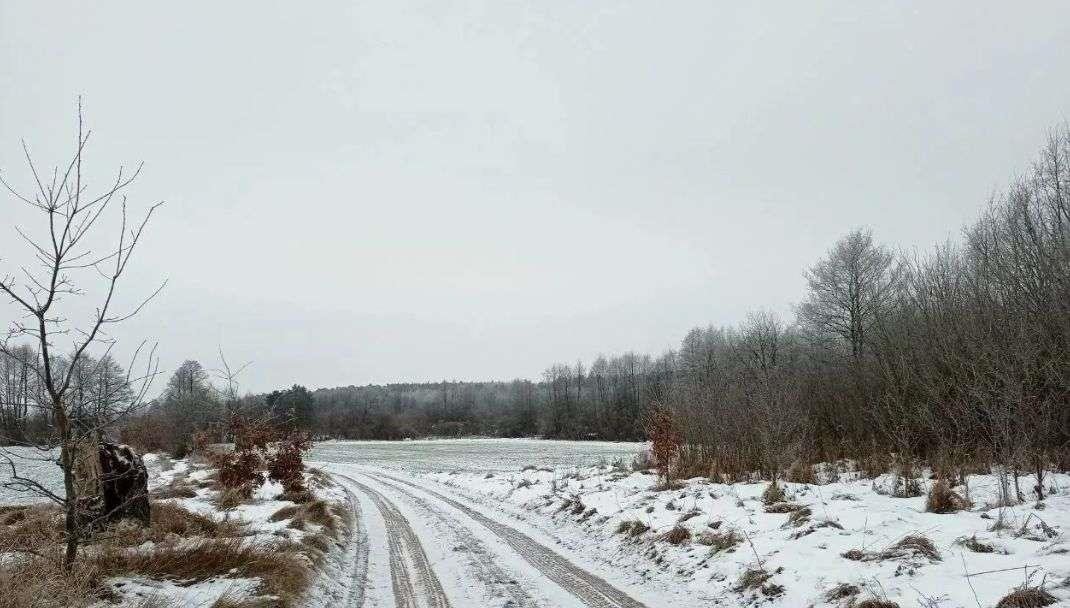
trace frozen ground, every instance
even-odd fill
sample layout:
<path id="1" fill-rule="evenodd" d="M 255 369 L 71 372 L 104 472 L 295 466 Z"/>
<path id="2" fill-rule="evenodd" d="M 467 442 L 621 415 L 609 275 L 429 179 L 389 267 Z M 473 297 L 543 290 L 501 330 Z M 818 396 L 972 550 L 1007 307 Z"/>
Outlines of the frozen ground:
<path id="1" fill-rule="evenodd" d="M 446 471 L 489 472 L 518 471 L 526 466 L 563 467 L 591 466 L 620 459 L 627 462 L 645 448 L 645 444 L 621 442 L 589 442 L 519 439 L 448 439 L 442 440 L 388 441 L 330 441 L 317 444 L 308 459 L 335 463 L 356 464 L 396 470 L 428 472 Z"/>
<path id="2" fill-rule="evenodd" d="M 55 463 L 55 451 L 42 452 L 32 448 L 20 447 L 0 447 L 0 504 L 23 504 L 41 501 L 41 495 L 15 489 L 4 485 L 11 481 L 11 462 L 15 465 L 18 475 L 39 482 L 51 491 L 62 495 L 63 486 L 60 468 Z"/>
<path id="3" fill-rule="evenodd" d="M 365 561 L 358 569 L 359 598 L 343 606 L 382 606 L 671 608 L 701 606 L 847 606 L 865 599 L 890 600 L 902 607 L 989 608 L 1022 582 L 1040 584 L 1064 602 L 1070 599 L 1070 475 L 1051 475 L 1045 482 L 1052 495 L 1040 505 L 1034 499 L 1012 507 L 995 508 L 996 484 L 992 476 L 972 476 L 969 493 L 974 506 L 956 514 L 925 513 L 925 497 L 895 498 L 886 493 L 892 477 L 867 480 L 844 471 L 835 482 L 822 485 L 786 484 L 788 504 L 767 509 L 761 498 L 767 483 L 723 485 L 696 478 L 670 490 L 659 489 L 654 475 L 634 472 L 613 462 L 628 462 L 643 445 L 499 440 L 459 440 L 392 443 L 331 443 L 320 446 L 315 455 L 359 500 Z M 667 533 L 678 527 L 683 530 L 676 545 Z M 932 542 L 932 552 L 917 541 L 920 536 Z M 1032 478 L 1022 478 L 1023 490 L 1033 487 Z"/>

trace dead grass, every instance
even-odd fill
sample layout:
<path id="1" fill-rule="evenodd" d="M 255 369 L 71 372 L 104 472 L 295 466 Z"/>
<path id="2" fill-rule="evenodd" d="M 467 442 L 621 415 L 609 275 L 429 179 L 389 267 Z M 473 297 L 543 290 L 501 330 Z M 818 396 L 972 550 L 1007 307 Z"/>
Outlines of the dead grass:
<path id="1" fill-rule="evenodd" d="M 45 557 L 23 554 L 16 561 L 6 563 L 0 571 L 0 608 L 84 608 L 97 601 L 96 593 L 99 588 L 99 575 L 93 567 L 85 564 L 79 564 L 70 572 L 65 572 L 58 554 Z"/>
<path id="2" fill-rule="evenodd" d="M 844 599 L 851 598 L 861 593 L 861 589 L 856 585 L 845 583 L 840 583 L 835 587 L 826 592 L 825 597 L 827 601 L 832 602 L 839 601 Z"/>
<path id="3" fill-rule="evenodd" d="M 330 506 L 324 500 L 315 500 L 308 503 L 284 507 L 275 512 L 270 518 L 271 521 L 291 520 L 290 527 L 301 530 L 307 529 L 308 524 L 314 524 L 332 532 L 336 531 L 339 523 Z"/>
<path id="4" fill-rule="evenodd" d="M 690 541 L 692 537 L 692 534 L 689 529 L 680 525 L 676 525 L 671 529 L 660 536 L 660 539 L 673 545 L 680 545 Z"/>
<path id="5" fill-rule="evenodd" d="M 996 608 L 1042 608 L 1054 604 L 1058 601 L 1056 597 L 1040 587 L 1023 586 L 1015 590 L 1003 598 L 997 603 Z"/>
<path id="6" fill-rule="evenodd" d="M 807 508 L 803 505 L 790 502 L 775 502 L 767 505 L 763 508 L 766 513 L 775 513 L 779 514 L 793 512 Z"/>
<path id="7" fill-rule="evenodd" d="M 724 551 L 733 551 L 735 547 L 742 543 L 743 537 L 737 532 L 731 529 L 723 532 L 705 532 L 700 535 L 698 541 L 700 544 L 711 547 L 711 553 L 718 553 Z"/>
<path id="8" fill-rule="evenodd" d="M 105 547 L 100 551 L 88 553 L 82 560 L 102 576 L 121 576 L 134 574 L 156 579 L 165 579 L 200 582 L 224 573 L 242 577 L 259 577 L 262 582 L 262 593 L 279 597 L 287 606 L 296 600 L 306 587 L 311 575 L 306 562 L 292 544 L 284 543 L 273 546 L 255 545 L 242 539 L 205 539 L 173 546 L 157 547 L 150 551 L 133 550 L 119 547 Z"/>
<path id="9" fill-rule="evenodd" d="M 623 520 L 618 524 L 617 531 L 618 534 L 624 534 L 630 537 L 636 537 L 641 535 L 650 529 L 648 525 L 639 520 Z"/>
<path id="10" fill-rule="evenodd" d="M 922 556 L 934 561 L 938 561 L 942 559 L 939 552 L 931 540 L 921 534 L 912 534 L 904 537 L 895 543 L 877 552 L 868 552 L 857 549 L 851 549 L 840 555 L 847 559 L 855 561 L 879 561 L 909 557 Z"/>
<path id="11" fill-rule="evenodd" d="M 751 589 L 760 589 L 773 575 L 760 568 L 748 568 L 740 577 L 735 588 L 736 592 L 740 592 Z"/>
<path id="12" fill-rule="evenodd" d="M 942 479 L 935 482 L 930 490 L 926 502 L 926 511 L 939 514 L 948 514 L 960 511 L 969 507 L 968 501 L 964 498 L 953 491 L 947 481 Z"/>
<path id="13" fill-rule="evenodd" d="M 776 503 L 782 503 L 787 501 L 787 496 L 780 484 L 775 481 L 773 481 L 764 491 L 761 496 L 762 502 L 766 505 L 772 505 Z"/>
<path id="14" fill-rule="evenodd" d="M 852 608 L 900 608 L 898 604 L 891 601 L 874 598 L 870 598 L 854 604 L 853 603 Z"/>
<path id="15" fill-rule="evenodd" d="M 788 519 L 784 526 L 799 527 L 810 521 L 812 513 L 811 509 L 807 507 L 803 507 L 803 508 L 793 511 L 788 518 Z"/>
<path id="16" fill-rule="evenodd" d="M 892 559 L 909 555 L 920 555 L 935 561 L 941 560 L 941 557 L 933 542 L 925 536 L 918 534 L 913 534 L 904 537 L 892 545 L 881 552 L 881 559 Z"/>
<path id="17" fill-rule="evenodd" d="M 976 533 L 972 537 L 962 537 L 956 540 L 956 543 L 976 553 L 995 553 L 995 548 L 993 545 L 977 540 Z"/>
<path id="18" fill-rule="evenodd" d="M 52 505 L 34 505 L 8 508 L 3 514 L 3 524 L 0 528 L 0 547 L 18 551 L 36 550 L 61 542 L 63 538 L 63 515 L 59 508 Z"/>
<path id="19" fill-rule="evenodd" d="M 221 488 L 216 495 L 214 501 L 217 507 L 223 510 L 230 510 L 248 501 L 248 499 L 240 489 Z"/>

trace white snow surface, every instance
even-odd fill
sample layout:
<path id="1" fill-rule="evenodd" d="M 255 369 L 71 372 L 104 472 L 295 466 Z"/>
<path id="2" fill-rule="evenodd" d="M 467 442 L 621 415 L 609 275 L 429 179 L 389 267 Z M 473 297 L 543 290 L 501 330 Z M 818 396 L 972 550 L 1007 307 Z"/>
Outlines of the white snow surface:
<path id="1" fill-rule="evenodd" d="M 703 479 L 686 480 L 679 489 L 658 491 L 656 475 L 604 467 L 561 467 L 490 474 L 456 470 L 422 473 L 426 478 L 519 519 L 555 538 L 562 548 L 650 582 L 657 587 L 682 587 L 713 605 L 742 606 L 770 603 L 783 606 L 835 605 L 825 594 L 844 582 L 860 588 L 859 599 L 874 597 L 898 602 L 900 606 L 988 607 L 1024 582 L 1041 583 L 1063 601 L 1070 599 L 1070 560 L 1067 533 L 1070 529 L 1070 474 L 1049 474 L 1044 482 L 1051 494 L 1042 504 L 1032 501 L 1004 508 L 995 507 L 998 487 L 995 476 L 981 475 L 970 477 L 969 497 L 976 506 L 954 514 L 925 513 L 925 497 L 895 498 L 886 494 L 889 479 L 865 480 L 846 473 L 841 481 L 819 485 L 783 483 L 791 501 L 810 508 L 810 520 L 796 527 L 788 522 L 789 514 L 766 512 L 760 496 L 769 483 L 719 484 Z M 853 549 L 872 556 L 909 535 L 923 535 L 935 543 L 939 559 L 913 554 L 890 558 L 855 561 L 842 556 Z M 770 597 L 759 590 L 737 590 L 741 574 L 758 566 L 773 575 L 766 584 L 783 586 L 783 591 Z M 702 534 L 736 530 L 743 541 L 732 550 L 718 552 L 698 541 Z M 693 539 L 678 546 L 668 543 L 661 536 L 679 524 L 690 532 Z M 617 532 L 622 521 L 640 521 L 651 529 L 634 538 Z M 992 553 L 972 552 L 962 541 L 973 538 L 992 547 Z M 1020 487 L 1032 489 L 1035 479 L 1023 476 Z M 690 606 L 667 599 L 656 606 Z M 993 526 L 1001 517 L 1007 528 Z M 933 482 L 922 479 L 924 489 Z"/>

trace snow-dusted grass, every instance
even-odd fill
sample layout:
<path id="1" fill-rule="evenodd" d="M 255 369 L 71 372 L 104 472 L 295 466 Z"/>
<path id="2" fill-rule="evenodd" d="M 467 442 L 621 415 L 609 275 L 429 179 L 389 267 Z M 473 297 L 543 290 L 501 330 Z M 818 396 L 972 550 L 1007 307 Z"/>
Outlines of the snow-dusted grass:
<path id="1" fill-rule="evenodd" d="M 972 476 L 968 497 L 974 506 L 958 513 L 938 514 L 925 512 L 926 497 L 894 498 L 887 491 L 895 482 L 891 476 L 870 480 L 849 473 L 826 485 L 785 483 L 786 501 L 769 504 L 761 499 L 769 483 L 720 485 L 703 479 L 685 480 L 678 489 L 659 491 L 657 476 L 620 467 L 557 467 L 486 473 L 463 467 L 423 475 L 508 511 L 549 532 L 569 549 L 644 578 L 684 586 L 731 607 L 770 602 L 784 606 L 841 605 L 873 598 L 895 602 L 904 607 L 934 600 L 925 606 L 992 606 L 1023 582 L 1042 583 L 1057 597 L 1070 600 L 1070 475 L 1053 474 L 1045 480 L 1051 494 L 1043 503 L 1028 501 L 1012 507 L 997 508 L 998 486 L 994 476 Z M 920 480 L 927 491 L 933 482 Z M 1032 477 L 1022 487 L 1033 487 Z"/>
<path id="2" fill-rule="evenodd" d="M 62 515 L 54 505 L 0 508 L 0 559 L 6 567 L 0 571 L 0 608 L 32 606 L 110 606 L 145 607 L 205 606 L 304 605 L 304 592 L 349 529 L 348 494 L 325 475 L 307 472 L 306 480 L 314 495 L 309 502 L 298 504 L 282 499 L 283 487 L 270 481 L 259 488 L 251 499 L 228 510 L 219 509 L 212 470 L 205 465 L 148 454 L 144 459 L 150 472 L 150 493 L 153 499 L 152 525 L 146 528 L 127 522 L 112 525 L 83 545 L 76 573 L 66 575 L 59 564 Z M 49 593 L 49 589 L 64 589 L 62 594 Z M 106 604 L 95 598 L 109 597 Z"/>

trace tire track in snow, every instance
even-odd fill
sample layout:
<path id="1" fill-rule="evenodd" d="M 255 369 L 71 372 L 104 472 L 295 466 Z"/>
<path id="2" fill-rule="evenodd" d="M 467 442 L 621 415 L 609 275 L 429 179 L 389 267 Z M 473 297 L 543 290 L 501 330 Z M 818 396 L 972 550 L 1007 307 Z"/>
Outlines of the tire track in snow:
<path id="1" fill-rule="evenodd" d="M 359 502 L 354 494 L 349 489 L 345 488 L 349 496 L 352 521 L 351 532 L 355 538 L 356 547 L 354 556 L 356 561 L 348 595 L 346 601 L 347 608 L 362 608 L 364 601 L 364 592 L 367 582 L 369 547 L 363 515 Z"/>
<path id="2" fill-rule="evenodd" d="M 644 604 L 630 597 L 601 578 L 580 568 L 563 557 L 515 528 L 493 520 L 463 504 L 436 491 L 396 477 L 380 473 L 372 474 L 366 474 L 376 479 L 385 478 L 420 490 L 458 509 L 497 535 L 541 573 L 574 595 L 593 608 L 647 608 Z"/>
<path id="3" fill-rule="evenodd" d="M 507 606 L 519 608 L 536 608 L 540 604 L 523 590 L 515 578 L 501 568 L 486 545 L 475 536 L 471 530 L 449 514 L 444 512 L 441 507 L 405 488 L 370 475 L 367 475 L 379 483 L 405 496 L 442 522 L 461 543 L 474 571 L 476 578 L 498 592 L 500 596 L 508 598 Z"/>
<path id="4" fill-rule="evenodd" d="M 370 487 L 346 475 L 338 475 L 355 486 L 372 500 L 385 521 L 387 530 L 391 578 L 397 608 L 450 608 L 450 604 L 420 542 L 406 519 L 386 497 Z"/>

